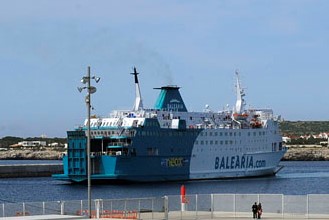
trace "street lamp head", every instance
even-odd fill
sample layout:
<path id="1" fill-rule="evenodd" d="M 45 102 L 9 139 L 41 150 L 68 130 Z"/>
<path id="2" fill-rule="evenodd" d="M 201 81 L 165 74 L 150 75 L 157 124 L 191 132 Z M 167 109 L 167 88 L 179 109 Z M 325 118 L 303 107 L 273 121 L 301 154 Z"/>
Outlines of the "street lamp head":
<path id="1" fill-rule="evenodd" d="M 85 90 L 85 87 L 77 87 L 78 91 L 81 93 L 84 88 Z"/>
<path id="2" fill-rule="evenodd" d="M 100 77 L 95 77 L 96 84 L 97 83 L 100 81 Z"/>
<path id="3" fill-rule="evenodd" d="M 88 81 L 88 77 L 84 77 L 81 79 L 81 83 L 86 84 Z"/>

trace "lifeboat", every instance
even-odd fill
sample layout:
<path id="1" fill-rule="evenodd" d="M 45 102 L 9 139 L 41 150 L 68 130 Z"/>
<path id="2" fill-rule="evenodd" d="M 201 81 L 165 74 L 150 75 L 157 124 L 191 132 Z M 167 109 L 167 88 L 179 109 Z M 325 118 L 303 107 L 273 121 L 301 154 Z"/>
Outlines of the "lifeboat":
<path id="1" fill-rule="evenodd" d="M 238 114 L 240 113 L 233 113 L 233 118 L 236 120 L 246 120 L 247 119 L 249 115 L 246 113 Z"/>

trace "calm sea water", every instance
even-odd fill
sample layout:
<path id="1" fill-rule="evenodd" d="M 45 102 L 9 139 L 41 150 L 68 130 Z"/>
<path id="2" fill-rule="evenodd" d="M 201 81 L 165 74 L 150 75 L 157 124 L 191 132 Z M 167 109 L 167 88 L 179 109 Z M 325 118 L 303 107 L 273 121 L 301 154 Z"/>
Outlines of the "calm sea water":
<path id="1" fill-rule="evenodd" d="M 329 162 L 324 161 L 320 162 L 280 162 L 286 167 L 280 173 L 273 177 L 222 180 L 200 181 L 157 183 L 146 183 L 115 185 L 92 185 L 92 199 L 100 198 L 104 199 L 117 198 L 132 198 L 161 197 L 165 195 L 179 195 L 181 186 L 183 183 L 186 187 L 187 194 L 235 193 L 257 193 L 280 194 L 294 195 L 313 194 L 329 194 Z M 58 200 L 76 200 L 87 199 L 87 187 L 84 185 L 74 185 L 52 179 L 53 178 L 16 178 L 0 179 L 0 203 L 5 202 L 57 201 Z M 52 164 L 55 161 L 47 161 Z M 32 161 L 31 164 L 37 161 Z M 2 161 L 0 164 L 6 162 Z M 22 161 L 17 162 L 22 163 Z"/>

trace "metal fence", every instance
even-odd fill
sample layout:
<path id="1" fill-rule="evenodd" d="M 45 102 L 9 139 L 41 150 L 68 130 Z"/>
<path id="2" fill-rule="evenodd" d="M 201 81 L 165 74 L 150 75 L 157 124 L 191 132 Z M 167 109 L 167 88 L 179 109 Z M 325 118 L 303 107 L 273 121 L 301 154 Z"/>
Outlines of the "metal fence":
<path id="1" fill-rule="evenodd" d="M 325 194 L 297 195 L 265 194 L 200 194 L 198 195 L 186 195 L 186 198 L 182 200 L 181 196 L 178 195 L 155 198 L 123 199 L 97 199 L 92 202 L 91 215 L 95 218 L 114 218 L 137 219 L 217 219 L 238 218 L 242 217 L 249 218 L 252 216 L 251 207 L 255 202 L 263 204 L 263 218 L 280 219 L 286 218 L 293 219 L 305 219 L 310 218 L 329 219 L 329 195 Z M 84 215 L 88 216 L 88 204 L 87 200 L 80 200 L 78 201 L 31 202 L 25 203 L 5 203 L 0 206 L 0 217 L 22 216 L 33 215 L 47 215 L 51 214 L 64 215 Z"/>

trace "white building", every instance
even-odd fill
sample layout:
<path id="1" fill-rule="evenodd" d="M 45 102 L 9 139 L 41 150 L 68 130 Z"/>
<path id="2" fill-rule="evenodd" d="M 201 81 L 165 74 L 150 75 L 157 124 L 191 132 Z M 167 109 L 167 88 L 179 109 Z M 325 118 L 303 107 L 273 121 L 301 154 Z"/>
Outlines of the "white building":
<path id="1" fill-rule="evenodd" d="M 282 141 L 286 143 L 291 142 L 291 138 L 289 137 L 282 137 Z"/>
<path id="2" fill-rule="evenodd" d="M 23 142 L 19 142 L 18 145 L 20 145 L 24 147 L 31 147 L 42 146 L 46 146 L 46 141 L 21 141 Z"/>

